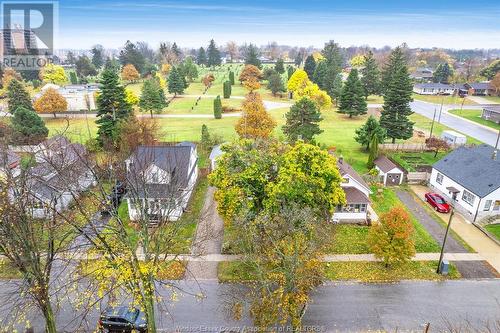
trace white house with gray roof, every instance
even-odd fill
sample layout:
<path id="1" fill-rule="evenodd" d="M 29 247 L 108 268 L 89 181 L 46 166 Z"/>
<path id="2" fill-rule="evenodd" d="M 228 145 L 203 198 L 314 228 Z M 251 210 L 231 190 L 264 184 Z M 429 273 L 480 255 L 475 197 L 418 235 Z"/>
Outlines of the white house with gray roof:
<path id="1" fill-rule="evenodd" d="M 457 210 L 464 214 L 466 218 L 472 221 L 478 221 L 484 217 L 500 215 L 500 152 L 489 145 L 483 144 L 473 147 L 469 147 L 461 146 L 450 153 L 433 165 L 433 169 L 430 178 L 430 187 L 435 191 L 443 195 L 448 201 L 452 202 Z M 457 191 L 454 195 L 451 194 Z"/>
<path id="2" fill-rule="evenodd" d="M 174 146 L 159 145 L 155 146 L 141 146 L 126 160 L 127 180 L 127 193 L 126 197 L 130 219 L 134 221 L 147 218 L 151 223 L 156 223 L 162 220 L 175 221 L 181 217 L 188 204 L 190 198 L 195 187 L 198 176 L 198 169 L 197 165 L 198 157 L 196 145 L 189 142 L 184 142 Z"/>

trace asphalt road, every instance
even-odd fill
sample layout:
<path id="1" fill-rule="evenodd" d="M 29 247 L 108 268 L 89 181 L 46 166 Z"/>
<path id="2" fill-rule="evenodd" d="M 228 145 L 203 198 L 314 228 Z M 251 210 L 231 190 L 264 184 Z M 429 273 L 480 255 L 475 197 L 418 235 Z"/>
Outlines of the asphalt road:
<path id="1" fill-rule="evenodd" d="M 441 113 L 440 123 L 462 133 L 475 138 L 478 140 L 488 144 L 494 146 L 498 135 L 494 130 L 490 130 L 482 126 L 473 123 L 456 116 L 454 116 L 446 112 L 448 110 L 453 108 L 453 107 L 445 105 Z M 438 120 L 438 116 L 440 109 L 440 105 L 428 103 L 420 101 L 415 101 L 411 103 L 411 107 L 414 112 L 422 115 L 428 118 L 432 121 L 434 113 L 434 110 L 437 110 L 436 115 L 436 121 Z M 478 106 L 466 106 L 464 109 L 481 108 Z M 460 109 L 460 106 L 455 107 Z"/>
<path id="2" fill-rule="evenodd" d="M 304 318 L 304 324 L 313 332 L 333 332 L 386 331 L 391 332 L 422 331 L 426 322 L 431 322 L 431 332 L 443 331 L 448 328 L 448 319 L 456 328 L 461 327 L 463 332 L 473 331 L 473 327 L 483 332 L 485 325 L 490 325 L 491 332 L 500 331 L 500 280 L 462 280 L 442 282 L 405 282 L 390 284 L 333 283 L 322 286 L 314 292 L 313 300 Z M 193 281 L 181 281 L 176 285 L 183 290 L 195 294 L 203 291 L 205 298 L 201 300 L 183 293 L 175 303 L 162 311 L 158 319 L 160 332 L 220 332 L 226 330 L 238 331 L 252 326 L 248 317 L 238 322 L 228 317 L 225 305 L 236 295 L 244 295 L 243 287 L 208 281 L 197 282 Z M 64 302 L 58 316 L 59 328 L 66 332 L 77 332 L 75 325 L 80 322 L 75 318 Z M 31 322 L 35 328 L 35 332 L 43 332 L 41 317 L 30 317 Z M 88 318 L 89 325 L 86 331 L 90 333 L 97 319 L 97 309 Z M 170 292 L 165 288 L 161 293 L 167 300 L 170 296 Z M 1 285 L 1 290 L 8 289 L 6 285 Z M 5 308 L 0 313 L 4 319 Z"/>

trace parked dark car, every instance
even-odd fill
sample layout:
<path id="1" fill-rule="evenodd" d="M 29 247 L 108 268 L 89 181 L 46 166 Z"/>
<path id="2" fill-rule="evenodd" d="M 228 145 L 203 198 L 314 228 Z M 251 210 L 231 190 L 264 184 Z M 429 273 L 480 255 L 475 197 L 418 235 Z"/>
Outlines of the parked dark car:
<path id="1" fill-rule="evenodd" d="M 101 332 L 130 332 L 133 330 L 141 332 L 147 332 L 147 322 L 144 313 L 138 309 L 125 306 L 118 306 L 116 307 L 109 307 L 101 314 L 99 322 L 99 328 Z"/>
<path id="2" fill-rule="evenodd" d="M 425 200 L 437 211 L 443 213 L 449 213 L 450 211 L 450 206 L 442 196 L 436 193 L 432 193 L 430 192 L 425 194 Z"/>

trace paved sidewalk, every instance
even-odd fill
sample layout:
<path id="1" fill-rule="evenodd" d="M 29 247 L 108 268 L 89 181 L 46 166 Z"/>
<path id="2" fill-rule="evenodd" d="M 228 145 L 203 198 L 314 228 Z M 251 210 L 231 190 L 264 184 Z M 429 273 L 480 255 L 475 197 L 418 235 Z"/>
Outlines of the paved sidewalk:
<path id="1" fill-rule="evenodd" d="M 451 228 L 495 269 L 500 273 L 500 246 L 494 242 L 476 227 L 465 219 L 461 214 L 455 213 L 452 221 Z M 410 187 L 418 196 L 421 200 L 428 189 L 427 187 L 415 185 Z M 447 214 L 435 213 L 447 224 L 449 215 Z"/>

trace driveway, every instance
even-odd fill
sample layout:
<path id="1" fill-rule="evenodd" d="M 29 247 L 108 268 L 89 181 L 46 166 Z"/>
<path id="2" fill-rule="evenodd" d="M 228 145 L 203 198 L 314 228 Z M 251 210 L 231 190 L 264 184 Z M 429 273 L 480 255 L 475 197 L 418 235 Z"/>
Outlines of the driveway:
<path id="1" fill-rule="evenodd" d="M 220 254 L 223 240 L 223 231 L 224 225 L 222 219 L 217 212 L 217 207 L 214 198 L 215 187 L 209 187 L 207 191 L 201 217 L 198 223 L 196 232 L 191 249 L 191 254 L 197 256 L 203 256 L 213 254 Z M 188 261 L 185 278 L 189 280 L 197 280 L 218 279 L 217 271 L 218 262 L 206 260 Z"/>

